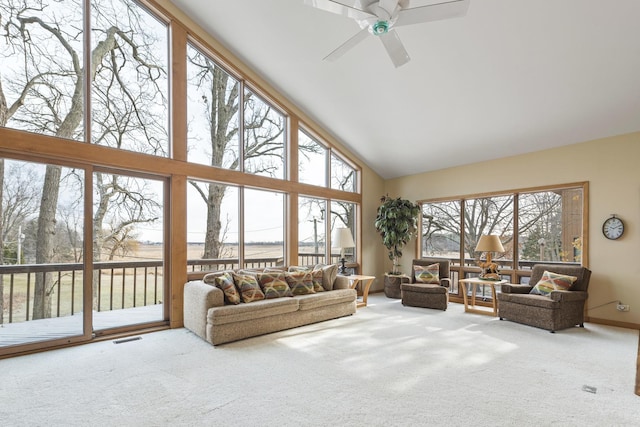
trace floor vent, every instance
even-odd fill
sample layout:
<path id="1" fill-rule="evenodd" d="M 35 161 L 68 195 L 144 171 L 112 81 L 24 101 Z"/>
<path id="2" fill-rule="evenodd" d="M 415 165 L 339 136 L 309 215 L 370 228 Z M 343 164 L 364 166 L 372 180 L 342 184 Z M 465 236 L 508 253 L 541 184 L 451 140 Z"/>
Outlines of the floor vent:
<path id="1" fill-rule="evenodd" d="M 136 337 L 126 338 L 112 341 L 115 344 L 119 344 L 134 341 L 143 339 L 139 336 Z"/>

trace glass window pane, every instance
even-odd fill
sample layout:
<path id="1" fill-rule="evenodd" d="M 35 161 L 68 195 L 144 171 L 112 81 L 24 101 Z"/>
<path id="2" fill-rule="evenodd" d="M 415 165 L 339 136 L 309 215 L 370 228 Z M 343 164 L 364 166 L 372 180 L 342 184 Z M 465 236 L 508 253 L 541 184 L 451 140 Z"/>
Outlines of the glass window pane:
<path id="1" fill-rule="evenodd" d="M 91 2 L 92 72 L 92 142 L 99 145 L 161 156 L 169 156 L 168 136 L 169 123 L 168 118 L 168 27 L 135 2 L 126 0 L 115 0 L 105 1 L 95 0 Z"/>
<path id="2" fill-rule="evenodd" d="M 459 264 L 460 254 L 460 201 L 447 201 L 449 202 L 431 203 L 426 203 L 422 205 L 422 228 L 421 255 L 424 257 L 438 257 L 449 258 L 455 264 Z"/>
<path id="3" fill-rule="evenodd" d="M 518 199 L 519 207 L 519 260 L 522 268 L 529 268 L 537 262 L 550 262 L 581 263 L 582 249 L 582 225 L 583 193 L 581 188 L 572 188 L 521 194 Z"/>
<path id="4" fill-rule="evenodd" d="M 164 319 L 163 303 L 165 299 L 163 273 L 164 260 L 163 181 L 105 172 L 94 172 L 93 249 L 93 323 L 95 331 L 144 322 L 160 321 Z"/>
<path id="5" fill-rule="evenodd" d="M 482 235 L 498 235 L 505 250 L 505 253 L 492 253 L 492 258 L 502 268 L 512 268 L 513 261 L 511 257 L 512 252 L 514 209 L 513 196 L 509 195 L 465 200 L 464 220 L 465 232 L 464 249 L 469 265 L 475 265 L 486 257 L 485 253 L 475 251 L 478 241 Z"/>
<path id="6" fill-rule="evenodd" d="M 354 192 L 356 191 L 356 170 L 350 166 L 336 155 L 332 153 L 331 156 L 331 188 L 345 191 Z"/>
<path id="7" fill-rule="evenodd" d="M 339 228 L 345 228 L 350 230 L 353 241 L 357 246 L 356 219 L 356 206 L 354 203 L 338 201 L 332 201 L 330 205 L 331 207 L 331 236 L 332 240 L 331 247 L 331 258 L 333 263 L 338 263 L 341 257 L 342 250 L 344 251 L 344 255 L 347 263 L 353 263 L 357 261 L 356 246 L 340 248 L 336 246 L 336 230 Z"/>
<path id="8" fill-rule="evenodd" d="M 194 263 L 189 270 L 213 270 L 237 268 L 238 264 L 239 221 L 238 206 L 238 188 L 218 183 L 190 180 L 187 189 L 187 222 L 188 260 Z M 194 262 L 201 259 L 199 263 Z"/>
<path id="9" fill-rule="evenodd" d="M 59 166 L 4 159 L 0 159 L 0 192 L 2 199 L 0 214 L 1 227 L 0 282 L 0 322 L 4 326 L 0 335 L 0 346 L 26 343 L 83 334 L 83 328 L 83 291 L 84 175 L 83 171 Z"/>
<path id="10" fill-rule="evenodd" d="M 0 116 L 0 126 L 76 140 L 84 140 L 84 101 L 83 26 L 82 8 L 75 0 L 43 0 L 42 2 L 0 1 L 0 13 L 3 37 L 0 43 L 0 60 L 2 64 L 0 74 L 0 104 L 6 104 L 8 110 Z"/>
<path id="11" fill-rule="evenodd" d="M 252 91 L 245 89 L 244 97 L 244 170 L 249 173 L 283 179 L 285 175 L 285 144 L 285 116 L 271 106 Z"/>
<path id="12" fill-rule="evenodd" d="M 284 194 L 275 192 L 250 189 L 244 189 L 244 267 L 256 267 L 280 265 L 284 265 Z"/>
<path id="13" fill-rule="evenodd" d="M 239 98 L 239 81 L 233 78 L 209 57 L 196 48 L 189 44 L 187 50 L 188 140 L 188 147 L 187 158 L 189 162 L 236 170 L 239 168 L 239 116 L 238 112 Z"/>
<path id="14" fill-rule="evenodd" d="M 299 181 L 303 183 L 325 187 L 327 184 L 326 180 L 327 160 L 327 156 L 328 150 L 322 145 L 316 141 L 303 131 L 299 131 L 298 141 L 299 149 L 298 161 L 299 177 Z"/>
<path id="15" fill-rule="evenodd" d="M 326 208 L 327 204 L 326 200 L 307 197 L 299 197 L 298 216 L 298 265 L 315 265 L 321 263 L 326 263 L 326 238 L 325 234 L 326 224 Z"/>

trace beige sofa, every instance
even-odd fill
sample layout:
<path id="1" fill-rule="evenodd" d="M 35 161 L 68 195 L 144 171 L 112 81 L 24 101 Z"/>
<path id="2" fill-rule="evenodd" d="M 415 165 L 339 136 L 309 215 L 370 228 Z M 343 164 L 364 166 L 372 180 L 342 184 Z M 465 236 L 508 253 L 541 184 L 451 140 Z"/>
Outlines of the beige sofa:
<path id="1" fill-rule="evenodd" d="M 305 295 L 267 299 L 234 305 L 225 304 L 224 293 L 220 288 L 205 282 L 206 278 L 187 282 L 184 288 L 184 326 L 211 344 L 216 345 L 318 322 L 354 314 L 356 310 L 357 291 L 350 288 L 349 280 L 342 276 L 336 276 L 332 283 L 326 286 L 332 290 Z"/>

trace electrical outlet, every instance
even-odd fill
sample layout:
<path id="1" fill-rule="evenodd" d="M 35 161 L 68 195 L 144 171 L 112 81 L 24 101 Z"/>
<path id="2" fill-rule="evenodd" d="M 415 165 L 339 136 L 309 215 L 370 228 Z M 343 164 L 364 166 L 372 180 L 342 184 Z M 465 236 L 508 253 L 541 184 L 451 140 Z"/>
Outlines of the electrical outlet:
<path id="1" fill-rule="evenodd" d="M 630 306 L 628 305 L 623 304 L 619 303 L 617 306 L 617 310 L 621 312 L 626 312 L 630 311 Z"/>

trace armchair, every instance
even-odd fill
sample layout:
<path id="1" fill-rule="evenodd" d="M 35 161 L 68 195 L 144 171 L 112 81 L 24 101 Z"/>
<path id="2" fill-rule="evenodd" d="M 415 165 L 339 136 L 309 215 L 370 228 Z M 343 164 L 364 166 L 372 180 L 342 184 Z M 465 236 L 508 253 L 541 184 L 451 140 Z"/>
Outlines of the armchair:
<path id="1" fill-rule="evenodd" d="M 400 283 L 402 304 L 408 306 L 430 308 L 446 310 L 448 303 L 448 289 L 451 283 L 450 276 L 450 261 L 446 259 L 436 258 L 423 258 L 413 260 L 410 283 Z M 417 283 L 416 280 L 415 266 L 428 266 L 434 264 L 438 264 L 439 283 Z"/>
<path id="2" fill-rule="evenodd" d="M 498 304 L 498 315 L 501 321 L 505 319 L 548 330 L 553 333 L 558 330 L 578 325 L 584 328 L 584 310 L 591 271 L 585 267 L 561 265 L 538 264 L 533 267 L 529 285 L 507 284 L 501 285 L 501 293 L 497 294 Z M 577 279 L 567 291 L 554 290 L 548 295 L 538 295 L 529 293 L 538 282 L 546 271 L 577 277 Z"/>

